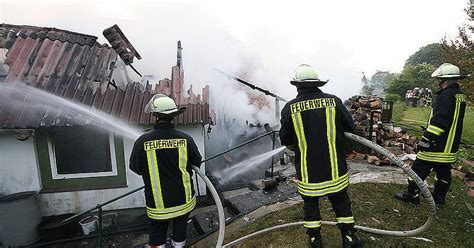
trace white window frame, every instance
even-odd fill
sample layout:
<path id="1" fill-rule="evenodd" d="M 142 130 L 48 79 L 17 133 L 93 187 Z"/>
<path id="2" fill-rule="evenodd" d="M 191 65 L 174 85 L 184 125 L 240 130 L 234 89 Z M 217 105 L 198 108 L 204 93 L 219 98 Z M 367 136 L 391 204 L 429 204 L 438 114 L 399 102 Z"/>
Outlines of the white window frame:
<path id="1" fill-rule="evenodd" d="M 111 165 L 112 171 L 104 172 L 77 173 L 71 174 L 59 174 L 57 168 L 55 152 L 54 146 L 51 140 L 51 136 L 48 135 L 47 141 L 50 161 L 50 166 L 51 170 L 52 178 L 56 180 L 63 179 L 84 178 L 97 177 L 116 176 L 118 175 L 116 158 L 115 147 L 114 137 L 113 133 L 109 133 L 109 139 L 110 153 Z"/>

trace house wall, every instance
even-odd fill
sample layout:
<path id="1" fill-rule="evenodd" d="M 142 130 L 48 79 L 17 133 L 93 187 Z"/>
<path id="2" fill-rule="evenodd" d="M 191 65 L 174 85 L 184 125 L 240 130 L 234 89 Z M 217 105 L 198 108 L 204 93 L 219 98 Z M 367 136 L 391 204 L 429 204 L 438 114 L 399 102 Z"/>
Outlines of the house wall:
<path id="1" fill-rule="evenodd" d="M 19 141 L 11 134 L 0 133 L 0 194 L 8 194 L 30 190 L 40 190 L 41 188 L 34 144 L 32 137 L 26 141 Z M 77 191 L 69 192 L 47 193 L 43 193 L 39 195 L 39 204 L 43 216 L 57 215 L 59 214 L 84 211 L 101 203 L 127 192 L 142 186 L 143 184 L 141 177 L 128 170 L 130 153 L 133 146 L 133 141 L 124 139 L 124 145 L 126 168 L 127 188 Z M 139 191 L 104 207 L 105 211 L 106 210 L 141 207 L 145 206 L 143 191 Z M 201 153 L 204 154 L 204 138 L 201 133 L 202 129 L 202 125 L 188 125 L 184 126 L 178 126 L 178 129 L 192 136 Z M 201 194 L 205 194 L 205 183 L 200 179 L 199 185 Z M 200 169 L 205 169 L 203 164 Z"/>
<path id="2" fill-rule="evenodd" d="M 16 139 L 13 131 L 6 132 L 2 131 L 0 134 L 0 195 L 5 195 L 25 191 L 38 191 L 40 188 L 40 182 L 33 140 L 32 137 L 25 141 L 20 141 Z"/>

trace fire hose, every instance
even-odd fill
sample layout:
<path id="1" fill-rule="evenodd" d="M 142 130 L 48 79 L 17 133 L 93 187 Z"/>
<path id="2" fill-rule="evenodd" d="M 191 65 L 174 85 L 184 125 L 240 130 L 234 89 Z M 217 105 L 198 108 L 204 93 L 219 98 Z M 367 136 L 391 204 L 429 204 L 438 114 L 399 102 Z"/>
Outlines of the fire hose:
<path id="1" fill-rule="evenodd" d="M 412 230 L 402 231 L 386 230 L 356 225 L 355 228 L 362 231 L 382 235 L 402 237 L 415 236 L 429 229 L 433 223 L 436 213 L 436 206 L 433 198 L 427 186 L 410 167 L 404 164 L 402 160 L 386 149 L 364 138 L 351 133 L 345 133 L 345 137 L 368 147 L 388 158 L 393 163 L 399 167 L 412 178 L 420 189 L 421 193 L 428 203 L 429 211 L 429 215 L 425 223 L 421 226 Z M 221 202 L 216 190 L 210 181 L 197 167 L 193 167 L 197 174 L 204 180 L 212 195 L 216 203 L 219 219 L 219 233 L 216 245 L 216 247 L 231 247 L 255 236 L 275 230 L 293 226 L 302 226 L 304 222 L 296 222 L 275 226 L 252 233 L 224 245 L 223 244 L 225 233 L 225 223 L 224 210 Z M 322 221 L 322 224 L 331 225 L 336 225 L 336 222 L 328 221 Z"/>
<path id="2" fill-rule="evenodd" d="M 221 201 L 217 191 L 212 184 L 208 177 L 202 172 L 201 172 L 199 168 L 195 166 L 192 166 L 192 168 L 204 181 L 212 195 L 216 204 L 218 213 L 219 225 L 219 232 L 216 247 L 222 247 L 225 235 L 225 218 L 223 205 Z"/>

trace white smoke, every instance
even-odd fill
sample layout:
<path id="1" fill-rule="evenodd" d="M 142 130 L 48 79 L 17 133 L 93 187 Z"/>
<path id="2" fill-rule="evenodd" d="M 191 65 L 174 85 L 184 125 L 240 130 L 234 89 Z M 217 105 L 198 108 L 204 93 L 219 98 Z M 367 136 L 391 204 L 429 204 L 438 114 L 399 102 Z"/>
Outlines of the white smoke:
<path id="1" fill-rule="evenodd" d="M 353 54 L 337 43 L 307 39 L 308 49 L 295 49 L 288 33 L 279 31 L 277 27 L 270 29 L 266 26 L 256 24 L 253 30 L 246 36 L 244 41 L 226 31 L 226 28 L 206 5 L 198 3 L 156 3 L 136 1 L 117 1 L 109 2 L 77 2 L 46 4 L 42 2 L 28 4 L 28 8 L 24 8 L 24 4 L 2 3 L 3 15 L 1 22 L 39 26 L 53 27 L 98 36 L 99 42 L 106 43 L 102 35 L 102 30 L 117 23 L 142 56 L 142 60 L 134 62 L 134 66 L 144 75 L 156 75 L 160 78 L 171 77 L 171 66 L 176 64 L 177 41 L 181 40 L 183 48 L 183 56 L 185 76 L 185 91 L 192 83 L 195 94 L 199 94 L 203 86 L 207 84 L 211 85 L 212 107 L 218 111 L 224 111 L 229 119 L 236 118 L 241 122 L 246 121 L 276 124 L 273 98 L 267 97 L 270 107 L 261 110 L 249 104 L 247 95 L 236 87 L 237 83 L 226 78 L 214 71 L 214 67 L 239 77 L 288 99 L 295 97 L 296 89 L 289 84 L 297 65 L 305 62 L 314 66 L 322 79 L 330 79 L 330 83 L 322 90 L 335 94 L 344 99 L 356 93 L 360 87 L 360 72 L 354 69 Z M 129 70 L 130 77 L 135 81 L 141 80 L 133 71 Z M 280 109 L 285 104 L 281 102 Z"/>

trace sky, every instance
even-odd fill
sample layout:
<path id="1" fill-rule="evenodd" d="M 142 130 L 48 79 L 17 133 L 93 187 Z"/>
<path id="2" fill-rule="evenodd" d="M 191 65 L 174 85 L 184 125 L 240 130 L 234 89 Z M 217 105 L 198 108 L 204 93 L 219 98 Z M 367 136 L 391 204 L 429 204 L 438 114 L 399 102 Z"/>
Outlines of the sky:
<path id="1" fill-rule="evenodd" d="M 176 63 L 176 41 L 182 40 L 186 84 L 194 84 L 196 89 L 208 83 L 214 91 L 214 97 L 224 102 L 230 99 L 228 94 L 238 94 L 228 90 L 233 84 L 215 72 L 213 67 L 236 75 L 289 99 L 296 95 L 296 90 L 289 83 L 297 66 L 303 63 L 313 65 L 321 79 L 330 80 L 323 90 L 345 99 L 358 93 L 361 87 L 360 80 L 363 72 L 370 76 L 378 70 L 398 72 L 403 68 L 405 60 L 422 46 L 439 41 L 446 35 L 455 37 L 458 26 L 466 22 L 467 15 L 463 11 L 469 0 L 363 0 L 305 1 L 301 0 L 283 1 L 214 1 L 139 1 L 106 0 L 98 1 L 46 1 L 0 0 L 0 23 L 23 24 L 58 28 L 98 36 L 101 43 L 107 42 L 102 36 L 102 30 L 117 23 L 144 59 L 134 62 L 134 66 L 143 74 L 154 74 L 161 78 L 170 76 L 170 67 Z M 229 103 L 227 108 L 233 108 L 238 111 L 238 105 Z"/>

